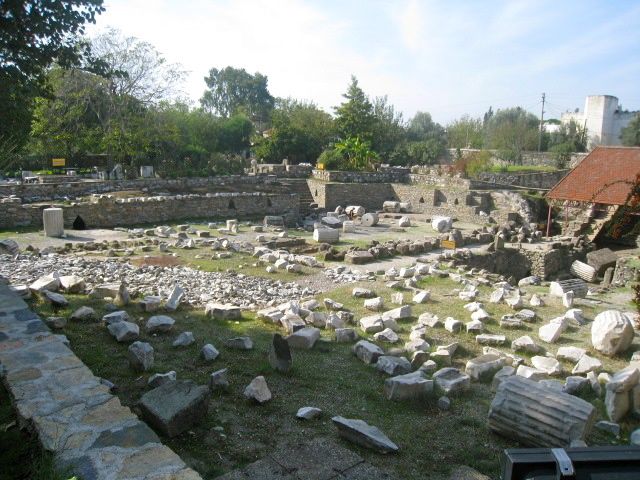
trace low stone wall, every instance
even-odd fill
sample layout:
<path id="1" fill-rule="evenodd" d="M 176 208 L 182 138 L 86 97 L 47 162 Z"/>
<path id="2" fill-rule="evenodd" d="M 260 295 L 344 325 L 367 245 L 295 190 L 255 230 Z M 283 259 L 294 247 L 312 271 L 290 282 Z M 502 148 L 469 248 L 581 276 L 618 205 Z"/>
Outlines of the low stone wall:
<path id="1" fill-rule="evenodd" d="M 70 228 L 77 216 L 81 216 L 88 228 L 105 228 L 119 226 L 126 226 L 201 218 L 206 219 L 221 219 L 259 217 L 267 215 L 283 215 L 289 224 L 295 224 L 299 215 L 299 198 L 297 194 L 287 193 L 280 194 L 246 193 L 217 193 L 219 194 L 169 196 L 120 199 L 101 197 L 96 201 L 65 205 L 59 205 L 63 210 L 65 228 Z M 18 226 L 42 227 L 42 210 L 51 205 L 38 205 L 10 203 L 0 203 L 0 229 L 6 229 Z"/>
<path id="2" fill-rule="evenodd" d="M 479 174 L 477 178 L 470 181 L 471 188 L 476 189 L 494 189 L 525 188 L 549 190 L 559 182 L 570 170 L 560 170 L 553 172 L 534 172 L 512 173 L 499 173 L 483 172 Z"/>
<path id="3" fill-rule="evenodd" d="M 554 249 L 544 247 L 539 249 L 514 248 L 508 247 L 494 252 L 474 255 L 469 259 L 468 266 L 478 268 L 483 268 L 493 273 L 497 273 L 507 277 L 512 276 L 519 280 L 529 275 L 536 275 L 545 280 L 553 280 L 569 272 L 571 264 L 576 260 L 585 261 L 586 252 L 575 250 L 567 246 L 562 246 Z"/>
<path id="4" fill-rule="evenodd" d="M 317 180 L 328 182 L 353 183 L 409 183 L 409 169 L 403 168 L 394 168 L 375 172 L 330 171 L 314 169 L 312 172 L 312 177 Z"/>
<path id="5" fill-rule="evenodd" d="M 258 175 L 274 175 L 281 178 L 307 178 L 311 175 L 313 168 L 311 165 L 295 165 L 273 164 L 258 164 L 254 167 L 252 167 L 253 172 Z"/>
<path id="6" fill-rule="evenodd" d="M 155 433 L 112 394 L 109 390 L 69 348 L 67 339 L 62 335 L 53 335 L 39 317 L 31 311 L 23 301 L 5 285 L 0 284 L 0 377 L 12 397 L 21 424 L 34 430 L 43 448 L 53 453 L 57 464 L 71 469 L 73 473 L 85 479 L 105 480 L 112 479 L 133 480 L 143 478 L 150 480 L 172 479 L 177 480 L 197 480 L 201 478 L 196 472 L 187 467 L 177 454 L 163 444 Z"/>
<path id="7" fill-rule="evenodd" d="M 522 152 L 522 165 L 533 166 L 550 166 L 555 167 L 558 163 L 551 152 L 525 151 L 527 152 Z M 469 155 L 483 151 L 478 149 L 448 149 L 442 163 L 446 163 L 449 161 L 455 161 L 455 160 L 459 154 L 464 158 Z M 568 166 L 572 168 L 581 162 L 589 153 L 572 153 Z M 503 163 L 497 156 L 498 150 L 489 150 L 493 155 L 492 160 L 498 164 Z"/>
<path id="8" fill-rule="evenodd" d="M 250 176 L 231 175 L 229 176 L 182 178 L 176 179 L 144 179 L 113 181 L 70 181 L 62 183 L 47 184 L 0 185 L 0 197 L 7 197 L 13 195 L 22 198 L 24 202 L 45 201 L 55 199 L 62 199 L 66 197 L 73 199 L 94 194 L 122 191 L 140 191 L 151 194 L 163 192 L 174 193 L 187 193 L 196 190 L 214 190 L 219 189 L 241 191 L 251 191 L 261 189 L 267 189 L 278 184 L 278 179 L 274 176 Z"/>

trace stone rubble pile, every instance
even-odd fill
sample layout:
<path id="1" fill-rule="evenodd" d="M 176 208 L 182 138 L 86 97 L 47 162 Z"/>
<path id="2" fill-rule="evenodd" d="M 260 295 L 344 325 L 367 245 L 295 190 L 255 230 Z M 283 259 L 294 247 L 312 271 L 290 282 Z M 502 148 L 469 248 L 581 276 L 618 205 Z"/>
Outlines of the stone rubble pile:
<path id="1" fill-rule="evenodd" d="M 104 284 L 126 284 L 130 295 L 159 296 L 163 299 L 170 299 L 177 283 L 184 292 L 182 302 L 194 306 L 203 307 L 210 302 L 230 303 L 245 308 L 255 308 L 267 305 L 279 304 L 291 299 L 297 299 L 313 295 L 314 291 L 302 287 L 295 283 L 288 283 L 231 272 L 204 272 L 184 266 L 163 267 L 159 266 L 146 266 L 136 267 L 130 264 L 116 259 L 96 260 L 52 254 L 42 257 L 22 254 L 15 258 L 5 255 L 0 257 L 0 274 L 9 279 L 14 285 L 30 284 L 56 271 L 58 277 L 73 275 L 82 279 L 84 283 L 84 289 L 88 292 Z M 114 299 L 116 295 L 114 292 L 105 295 Z M 58 290 L 59 282 L 55 282 L 53 290 Z"/>

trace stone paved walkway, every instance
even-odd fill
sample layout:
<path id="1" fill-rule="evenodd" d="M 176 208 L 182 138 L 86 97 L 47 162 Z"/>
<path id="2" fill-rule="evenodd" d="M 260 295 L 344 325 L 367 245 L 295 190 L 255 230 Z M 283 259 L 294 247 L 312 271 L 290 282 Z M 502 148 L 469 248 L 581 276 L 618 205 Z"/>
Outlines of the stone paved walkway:
<path id="1" fill-rule="evenodd" d="M 268 456 L 245 467 L 231 472 L 217 478 L 217 480 L 392 480 L 389 475 L 363 460 L 359 455 L 329 439 L 317 438 L 300 445 L 285 444 Z"/>
<path id="2" fill-rule="evenodd" d="M 115 397 L 69 349 L 66 337 L 52 334 L 39 317 L 28 308 L 27 304 L 5 285 L 0 283 L 0 377 L 13 398 L 21 422 L 33 428 L 44 448 L 53 452 L 59 465 L 70 467 L 72 472 L 87 480 L 195 480 L 202 479 L 196 472 L 188 468 L 176 453 L 162 444 L 154 432 Z"/>

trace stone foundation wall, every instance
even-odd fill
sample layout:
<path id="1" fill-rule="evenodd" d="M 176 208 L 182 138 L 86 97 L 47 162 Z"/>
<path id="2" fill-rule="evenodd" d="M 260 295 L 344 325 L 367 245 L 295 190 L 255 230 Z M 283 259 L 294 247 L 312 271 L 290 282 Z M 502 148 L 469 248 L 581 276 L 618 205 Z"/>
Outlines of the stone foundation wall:
<path id="1" fill-rule="evenodd" d="M 203 195 L 184 195 L 160 197 L 149 197 L 130 199 L 118 199 L 102 197 L 95 202 L 89 202 L 67 205 L 59 205 L 63 210 L 65 227 L 69 228 L 77 216 L 81 216 L 88 228 L 103 228 L 119 226 L 126 226 L 201 218 L 206 219 L 221 219 L 259 217 L 267 215 L 283 215 L 289 224 L 294 224 L 299 217 L 299 195 L 290 193 L 282 194 L 242 193 L 220 193 Z M 42 210 L 51 205 L 37 205 L 10 203 L 0 203 L 0 230 L 20 226 L 42 227 Z"/>
<path id="2" fill-rule="evenodd" d="M 405 183 L 409 182 L 409 169 L 403 168 L 395 168 L 374 172 L 331 171 L 314 169 L 312 172 L 312 178 L 318 180 L 326 182 L 357 183 Z"/>
<path id="3" fill-rule="evenodd" d="M 501 274 L 507 277 L 513 276 L 518 280 L 529 275 L 536 275 L 545 280 L 554 280 L 563 274 L 567 274 L 573 261 L 578 260 L 584 261 L 586 256 L 585 252 L 565 246 L 555 249 L 534 249 L 536 250 L 513 248 L 507 248 L 494 252 L 471 256 L 468 264 L 470 267 L 483 268 L 491 272 Z"/>
<path id="4" fill-rule="evenodd" d="M 490 189 L 521 188 L 525 188 L 549 190 L 559 182 L 570 170 L 560 170 L 555 172 L 517 173 L 499 173 L 483 172 L 479 174 L 478 178 L 471 181 L 472 188 L 477 189 Z"/>
<path id="5" fill-rule="evenodd" d="M 230 190 L 242 192 L 247 191 L 272 191 L 278 188 L 279 182 L 275 176 L 247 176 L 232 175 L 225 176 L 202 178 L 156 179 L 144 179 L 113 181 L 70 181 L 62 183 L 48 184 L 0 185 L 0 197 L 7 197 L 13 195 L 22 198 L 24 202 L 43 201 L 68 197 L 73 199 L 94 194 L 122 191 L 139 191 L 150 194 L 166 192 L 171 193 L 186 193 L 194 191 L 226 191 Z"/>

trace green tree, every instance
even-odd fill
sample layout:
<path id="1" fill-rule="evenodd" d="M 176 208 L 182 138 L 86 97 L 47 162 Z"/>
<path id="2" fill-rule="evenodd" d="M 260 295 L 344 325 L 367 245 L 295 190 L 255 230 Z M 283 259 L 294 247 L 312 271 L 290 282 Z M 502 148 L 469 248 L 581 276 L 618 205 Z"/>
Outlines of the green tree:
<path id="1" fill-rule="evenodd" d="M 399 165 L 423 165 L 434 164 L 444 154 L 446 147 L 446 134 L 444 128 L 433 120 L 431 116 L 428 112 L 417 112 L 408 124 L 406 132 L 406 142 L 397 148 L 393 156 L 392 164 Z"/>
<path id="2" fill-rule="evenodd" d="M 539 130 L 539 122 L 536 116 L 526 111 L 520 107 L 511 108 L 498 110 L 495 114 L 487 116 L 486 128 L 487 142 L 488 148 L 499 150 L 499 156 L 510 163 L 521 163 L 522 157 L 522 152 L 529 150 L 535 150 L 537 146 Z"/>
<path id="3" fill-rule="evenodd" d="M 62 0 L 56 1 L 33 0 L 29 1 L 4 1 L 0 3 L 0 150 L 9 145 L 13 148 L 20 146 L 26 141 L 29 131 L 34 100 L 38 96 L 46 93 L 46 71 L 53 62 L 66 67 L 77 64 L 87 51 L 77 39 L 84 33 L 85 23 L 95 23 L 95 17 L 103 11 L 103 0 Z"/>
<path id="4" fill-rule="evenodd" d="M 395 107 L 389 104 L 386 96 L 375 98 L 373 104 L 373 111 L 374 121 L 372 127 L 372 148 L 385 159 L 388 159 L 390 155 L 405 138 L 406 132 L 402 114 L 395 111 Z"/>
<path id="5" fill-rule="evenodd" d="M 315 163 L 318 157 L 334 136 L 333 123 L 331 116 L 312 103 L 305 103 L 290 99 L 279 99 L 277 108 L 272 112 L 271 128 L 266 132 L 266 136 L 261 136 L 256 139 L 254 150 L 256 156 L 268 162 L 277 163 L 286 158 L 293 163 L 299 163 L 304 162 Z"/>
<path id="6" fill-rule="evenodd" d="M 359 86 L 356 77 L 352 75 L 350 84 L 347 91 L 343 96 L 346 100 L 340 105 L 335 108 L 335 124 L 338 135 L 343 139 L 347 139 L 351 137 L 360 139 L 364 142 L 372 142 L 373 136 L 374 126 L 376 122 L 373 106 L 364 92 Z"/>
<path id="7" fill-rule="evenodd" d="M 240 69 L 228 66 L 223 69 L 211 68 L 208 76 L 204 78 L 207 88 L 200 101 L 203 108 L 208 111 L 226 118 L 239 113 L 245 113 L 253 121 L 259 123 L 265 123 L 274 105 L 274 99 L 269 92 L 267 86 L 268 80 L 266 76 L 257 72 L 253 75 L 249 74 L 244 68 Z"/>
<path id="8" fill-rule="evenodd" d="M 448 145 L 449 148 L 465 148 L 480 149 L 483 147 L 484 133 L 483 123 L 481 119 L 471 117 L 466 115 L 449 123 L 446 128 Z"/>
<path id="9" fill-rule="evenodd" d="M 623 145 L 628 146 L 640 146 L 640 114 L 637 114 L 631 122 L 622 130 L 621 135 L 621 140 Z"/>

